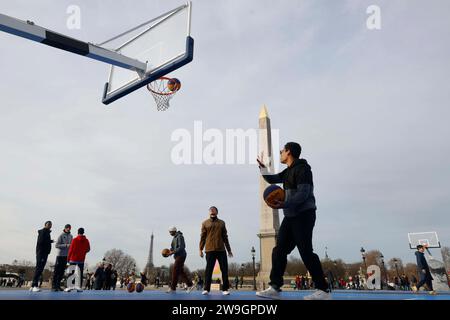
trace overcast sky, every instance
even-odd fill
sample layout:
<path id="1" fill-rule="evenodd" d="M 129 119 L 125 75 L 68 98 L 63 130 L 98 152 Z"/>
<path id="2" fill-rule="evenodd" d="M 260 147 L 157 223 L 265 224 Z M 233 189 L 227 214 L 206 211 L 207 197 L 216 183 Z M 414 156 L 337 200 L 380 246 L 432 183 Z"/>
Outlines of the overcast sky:
<path id="1" fill-rule="evenodd" d="M 142 89 L 108 106 L 100 102 L 108 71 L 108 65 L 0 32 L 0 153 L 0 263 L 10 263 L 15 259 L 34 260 L 37 231 L 47 219 L 54 222 L 52 237 L 56 238 L 65 223 L 84 227 L 93 247 L 86 260 L 91 266 L 100 260 L 108 249 L 119 248 L 135 257 L 141 269 L 146 265 L 151 231 L 155 234 L 155 264 L 170 263 L 159 256 L 159 251 L 170 244 L 169 227 L 175 225 L 184 232 L 188 251 L 187 265 L 191 268 L 204 267 L 204 261 L 197 255 L 200 226 L 212 204 L 219 208 L 219 217 L 226 221 L 235 257 L 228 261 L 241 263 L 251 260 L 251 246 L 259 247 L 259 172 L 254 165 L 176 165 L 171 162 L 172 132 L 182 127 L 193 133 L 194 121 L 202 121 L 204 129 L 257 129 L 260 106 L 267 105 L 273 128 L 280 130 L 280 142 L 297 141 L 303 145 L 303 155 L 313 167 L 318 211 L 314 240 L 315 251 L 323 258 L 327 246 L 330 259 L 341 258 L 349 262 L 361 261 L 359 249 L 379 249 L 387 259 L 398 256 L 406 262 L 415 261 L 407 239 L 407 232 L 438 231 L 442 245 L 450 246 L 450 168 L 448 158 L 450 154 L 450 41 L 449 1 L 426 2 L 417 0 L 325 1 L 241 1 L 193 0 L 192 35 L 195 40 L 194 62 L 172 74 L 182 80 L 182 90 L 172 99 L 170 111 L 158 113 L 147 90 Z M 181 1 L 81 1 L 2 1 L 0 12 L 87 41 L 98 43 L 179 5 Z M 373 3 L 381 8 L 381 30 L 368 30 L 366 8 Z M 81 10 L 81 30 L 69 30 L 66 26 L 68 5 L 78 5 Z M 54 260 L 55 249 L 48 260 Z"/>

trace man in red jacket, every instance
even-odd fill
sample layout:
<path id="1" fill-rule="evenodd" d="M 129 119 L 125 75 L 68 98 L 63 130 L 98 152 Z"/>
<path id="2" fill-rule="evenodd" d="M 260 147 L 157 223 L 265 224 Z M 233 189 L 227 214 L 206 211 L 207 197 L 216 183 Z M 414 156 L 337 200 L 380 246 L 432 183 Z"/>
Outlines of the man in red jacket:
<path id="1" fill-rule="evenodd" d="M 82 287 L 83 279 L 83 271 L 86 254 L 90 251 L 90 245 L 89 241 L 84 234 L 84 228 L 78 228 L 78 236 L 73 239 L 69 248 L 68 259 L 68 263 L 71 265 L 77 265 L 80 269 L 80 287 Z M 78 291 L 81 291 L 81 288 L 77 288 Z"/>

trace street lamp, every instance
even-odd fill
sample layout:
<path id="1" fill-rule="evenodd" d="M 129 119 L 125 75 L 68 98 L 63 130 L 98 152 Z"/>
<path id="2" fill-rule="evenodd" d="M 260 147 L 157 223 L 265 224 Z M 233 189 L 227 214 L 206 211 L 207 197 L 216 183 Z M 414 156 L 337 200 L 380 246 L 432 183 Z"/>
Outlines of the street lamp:
<path id="1" fill-rule="evenodd" d="M 253 290 L 257 291 L 256 284 L 256 276 L 255 259 L 255 254 L 256 252 L 253 246 L 251 250 L 251 251 L 253 263 Z"/>
<path id="2" fill-rule="evenodd" d="M 395 258 L 394 257 L 393 261 L 396 269 L 397 277 L 400 278 L 398 270 L 398 265 L 397 264 L 398 260 Z"/>
<path id="3" fill-rule="evenodd" d="M 388 280 L 386 271 L 384 262 L 384 258 L 383 254 L 380 254 L 381 264 L 382 262 L 382 268 L 385 274 L 385 280 L 387 286 L 388 284 Z M 381 286 L 382 288 L 383 290 L 383 285 Z M 383 281 L 382 282 L 383 284 Z"/>
<path id="4" fill-rule="evenodd" d="M 364 264 L 366 270 L 366 274 L 367 272 L 366 257 L 365 250 L 362 246 L 360 250 Z"/>
<path id="5" fill-rule="evenodd" d="M 241 275 L 240 288 L 242 289 L 243 284 L 244 280 L 243 281 L 244 277 L 244 271 L 245 265 L 243 262 L 241 265 Z"/>

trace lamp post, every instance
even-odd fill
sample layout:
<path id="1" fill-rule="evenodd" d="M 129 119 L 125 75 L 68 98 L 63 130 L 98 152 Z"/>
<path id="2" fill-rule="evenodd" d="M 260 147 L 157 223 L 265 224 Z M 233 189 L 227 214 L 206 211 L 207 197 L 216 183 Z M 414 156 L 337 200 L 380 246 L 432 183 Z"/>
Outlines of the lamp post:
<path id="1" fill-rule="evenodd" d="M 395 257 L 393 260 L 396 270 L 397 277 L 400 278 L 398 269 L 398 265 L 397 264 L 398 261 Z"/>
<path id="2" fill-rule="evenodd" d="M 257 291 L 256 284 L 256 275 L 255 258 L 255 254 L 256 252 L 253 246 L 251 250 L 251 251 L 253 263 L 253 290 Z"/>
<path id="3" fill-rule="evenodd" d="M 365 268 L 365 279 L 367 276 L 367 272 L 366 257 L 365 250 L 362 246 L 360 250 L 361 253 Z"/>
<path id="4" fill-rule="evenodd" d="M 387 286 L 388 281 L 387 274 L 385 269 L 384 258 L 383 254 L 380 254 L 381 264 L 382 262 L 382 268 L 385 274 L 385 280 Z M 381 281 L 382 285 L 381 284 L 381 289 L 383 289 L 383 281 Z"/>
<path id="5" fill-rule="evenodd" d="M 243 286 L 244 272 L 245 264 L 242 263 L 241 266 L 241 274 L 240 285 L 241 290 Z"/>
<path id="6" fill-rule="evenodd" d="M 337 281 L 339 280 L 337 266 L 337 261 L 334 261 L 334 273 L 335 273 L 333 281 L 333 290 L 337 285 L 338 287 Z"/>

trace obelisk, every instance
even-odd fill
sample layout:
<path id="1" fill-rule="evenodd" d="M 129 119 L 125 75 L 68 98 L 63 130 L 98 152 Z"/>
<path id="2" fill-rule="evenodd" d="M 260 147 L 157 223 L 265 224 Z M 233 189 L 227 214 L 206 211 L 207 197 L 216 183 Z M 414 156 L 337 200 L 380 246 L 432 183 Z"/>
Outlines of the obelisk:
<path id="1" fill-rule="evenodd" d="M 279 228 L 279 214 L 277 209 L 272 209 L 264 202 L 263 193 L 269 184 L 260 175 L 260 185 L 259 189 L 260 195 L 260 232 L 258 236 L 260 239 L 260 269 L 258 275 L 258 281 L 260 289 L 267 288 L 272 262 L 271 260 L 272 252 L 276 242 L 276 238 Z M 259 120 L 259 130 L 258 153 L 259 157 L 266 166 L 270 173 L 274 174 L 274 160 L 272 146 L 271 126 L 266 106 L 264 105 L 260 111 Z"/>

